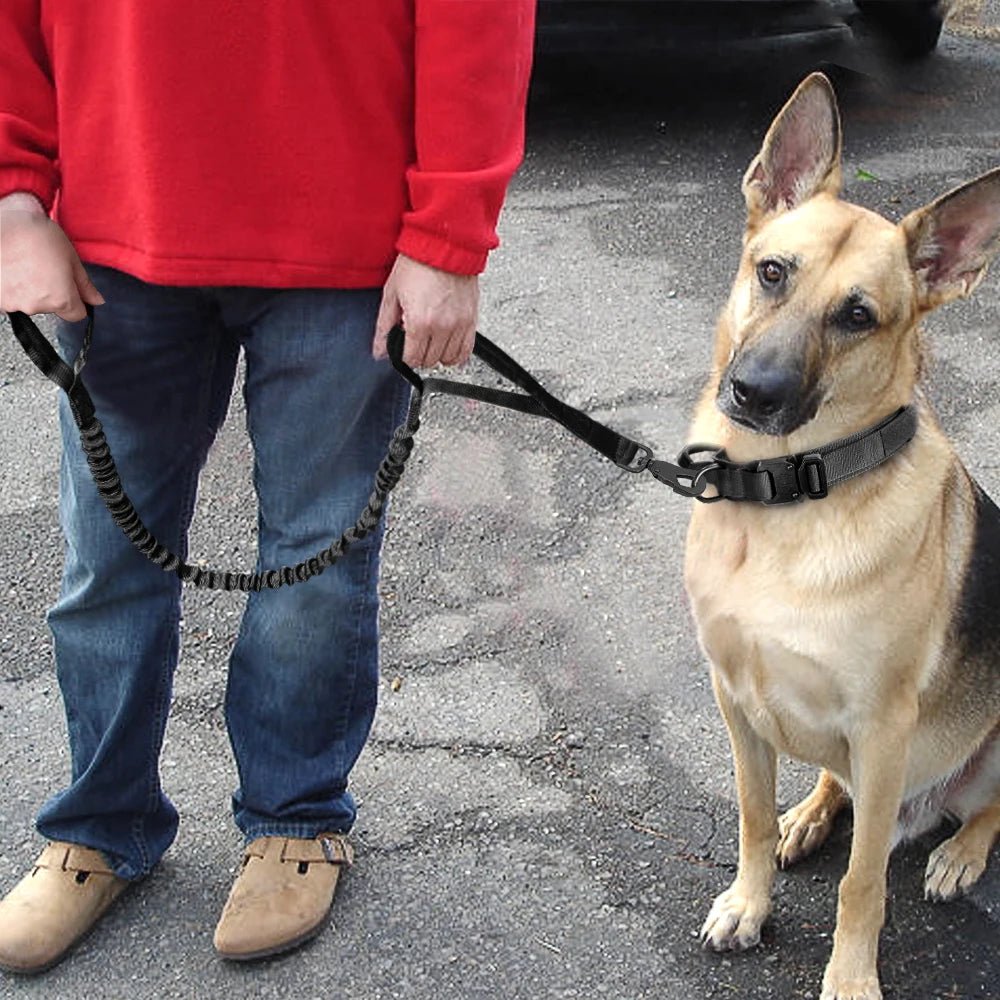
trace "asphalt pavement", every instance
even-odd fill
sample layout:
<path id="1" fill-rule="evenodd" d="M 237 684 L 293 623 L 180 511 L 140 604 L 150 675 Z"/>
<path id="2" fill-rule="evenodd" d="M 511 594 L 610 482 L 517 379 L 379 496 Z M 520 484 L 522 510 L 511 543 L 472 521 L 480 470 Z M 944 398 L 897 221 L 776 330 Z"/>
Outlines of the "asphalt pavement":
<path id="1" fill-rule="evenodd" d="M 185 605 L 183 651 L 162 765 L 164 784 L 183 816 L 178 839 L 157 872 L 127 895 L 67 962 L 39 979 L 0 977 L 0 997 L 74 1000 L 212 997 L 444 1000 L 818 998 L 851 832 L 847 817 L 816 856 L 777 878 L 774 912 L 758 950 L 735 957 L 705 953 L 696 938 L 710 903 L 735 872 L 737 820 L 729 752 L 683 594 L 681 567 L 689 503 L 651 480 L 619 471 L 547 422 L 441 397 L 430 401 L 411 466 L 395 497 L 384 554 L 382 703 L 373 736 L 355 772 L 357 862 L 341 885 L 331 928 L 294 956 L 238 967 L 216 959 L 210 937 L 241 850 L 228 810 L 235 774 L 221 717 L 225 664 L 243 606 L 240 596 L 190 592 Z M 714 321 L 737 264 L 743 209 L 738 183 L 776 109 L 807 70 L 822 64 L 837 78 L 844 122 L 847 196 L 896 219 L 959 182 L 1000 164 L 1000 1 L 969 3 L 932 58 L 917 66 L 891 67 L 864 36 L 836 35 L 827 51 L 694 55 L 666 66 L 540 65 L 531 106 L 527 160 L 512 189 L 484 289 L 481 328 L 565 399 L 671 456 L 680 446 L 708 361 Z M 56 398 L 0 328 L 0 888 L 14 883 L 42 846 L 31 826 L 35 809 L 68 776 L 63 720 L 43 614 L 55 595 L 62 550 L 56 521 Z M 927 854 L 948 832 L 939 829 L 892 858 L 880 967 L 887 999 L 960 1000 L 1000 996 L 1000 855 L 968 898 L 945 907 L 924 902 L 920 885 Z M 929 383 L 944 425 L 982 486 L 1000 498 L 1000 267 L 973 295 L 931 317 Z M 203 480 L 191 550 L 212 563 L 252 563 L 254 514 L 242 413 L 236 400 Z M 788 806 L 810 783 L 808 770 L 783 762 L 779 797 Z M 495 385 L 493 377 L 474 364 L 467 374 Z"/>

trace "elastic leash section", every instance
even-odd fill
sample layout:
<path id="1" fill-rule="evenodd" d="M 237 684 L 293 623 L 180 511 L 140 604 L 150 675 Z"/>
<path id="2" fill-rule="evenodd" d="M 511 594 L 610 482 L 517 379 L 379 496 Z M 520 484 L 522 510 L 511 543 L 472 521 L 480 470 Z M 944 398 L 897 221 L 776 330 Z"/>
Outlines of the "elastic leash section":
<path id="1" fill-rule="evenodd" d="M 393 434 L 387 454 L 376 473 L 373 491 L 356 522 L 327 548 L 293 566 L 255 572 L 234 572 L 194 566 L 186 562 L 157 540 L 145 525 L 125 492 L 92 401 L 80 377 L 93 334 L 94 316 L 92 307 L 87 306 L 88 316 L 83 345 L 73 367 L 65 363 L 29 317 L 17 311 L 9 314 L 14 334 L 31 360 L 45 376 L 66 392 L 91 474 L 100 495 L 114 521 L 136 548 L 152 562 L 196 587 L 220 590 L 258 591 L 292 585 L 318 575 L 344 555 L 350 545 L 366 536 L 376 527 L 384 512 L 388 495 L 397 484 L 413 447 L 413 438 L 419 426 L 421 394 L 413 393 L 406 421 Z"/>

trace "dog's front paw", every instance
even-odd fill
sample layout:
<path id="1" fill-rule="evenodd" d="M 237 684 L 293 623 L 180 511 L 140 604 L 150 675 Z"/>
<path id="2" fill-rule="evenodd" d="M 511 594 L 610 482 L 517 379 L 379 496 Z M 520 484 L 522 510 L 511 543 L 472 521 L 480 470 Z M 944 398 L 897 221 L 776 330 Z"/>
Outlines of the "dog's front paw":
<path id="1" fill-rule="evenodd" d="M 882 1000 L 883 995 L 876 975 L 856 977 L 839 977 L 828 970 L 824 978 L 821 1000 Z"/>
<path id="2" fill-rule="evenodd" d="M 701 941 L 704 947 L 717 951 L 733 950 L 739 951 L 748 949 L 758 944 L 760 939 L 760 929 L 770 910 L 769 900 L 751 898 L 734 884 L 716 898 L 701 931 Z"/>
<path id="3" fill-rule="evenodd" d="M 924 891 L 926 899 L 938 902 L 951 900 L 967 891 L 978 879 L 985 869 L 987 859 L 976 846 L 968 844 L 962 839 L 961 831 L 941 844 L 930 854 L 925 874 Z"/>

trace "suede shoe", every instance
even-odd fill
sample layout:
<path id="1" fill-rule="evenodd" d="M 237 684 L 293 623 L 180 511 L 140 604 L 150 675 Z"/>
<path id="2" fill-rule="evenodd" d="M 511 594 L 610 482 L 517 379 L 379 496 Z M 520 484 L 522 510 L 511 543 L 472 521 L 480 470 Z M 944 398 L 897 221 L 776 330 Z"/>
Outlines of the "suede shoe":
<path id="1" fill-rule="evenodd" d="M 258 959 L 288 951 L 311 939 L 322 929 L 330 911 L 341 868 L 353 862 L 353 849 L 342 834 L 322 834 L 312 839 L 265 836 L 252 841 L 245 850 L 240 872 L 230 892 L 214 934 L 214 947 L 223 958 L 239 961 Z"/>
<path id="2" fill-rule="evenodd" d="M 129 883 L 114 874 L 99 851 L 64 842 L 52 842 L 45 847 L 32 869 L 0 902 L 0 968 L 10 972 L 29 974 L 39 973 L 58 963 L 75 943 L 90 930 Z"/>

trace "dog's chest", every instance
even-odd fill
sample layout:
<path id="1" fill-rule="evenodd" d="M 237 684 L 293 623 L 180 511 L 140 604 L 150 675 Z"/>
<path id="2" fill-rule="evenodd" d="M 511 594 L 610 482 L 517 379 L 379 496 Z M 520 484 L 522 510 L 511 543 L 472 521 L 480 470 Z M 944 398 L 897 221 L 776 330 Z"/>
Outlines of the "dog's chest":
<path id="1" fill-rule="evenodd" d="M 856 667 L 878 659 L 877 646 L 885 638 L 858 630 L 860 593 L 818 585 L 819 573 L 850 573 L 850 567 L 810 565 L 810 553 L 782 545 L 778 537 L 762 540 L 760 533 L 747 530 L 745 518 L 713 515 L 700 525 L 694 520 L 688 542 L 686 580 L 700 639 L 727 694 L 737 702 L 758 734 L 783 753 L 834 769 L 847 777 L 847 746 L 843 735 L 866 696 L 864 679 Z"/>

